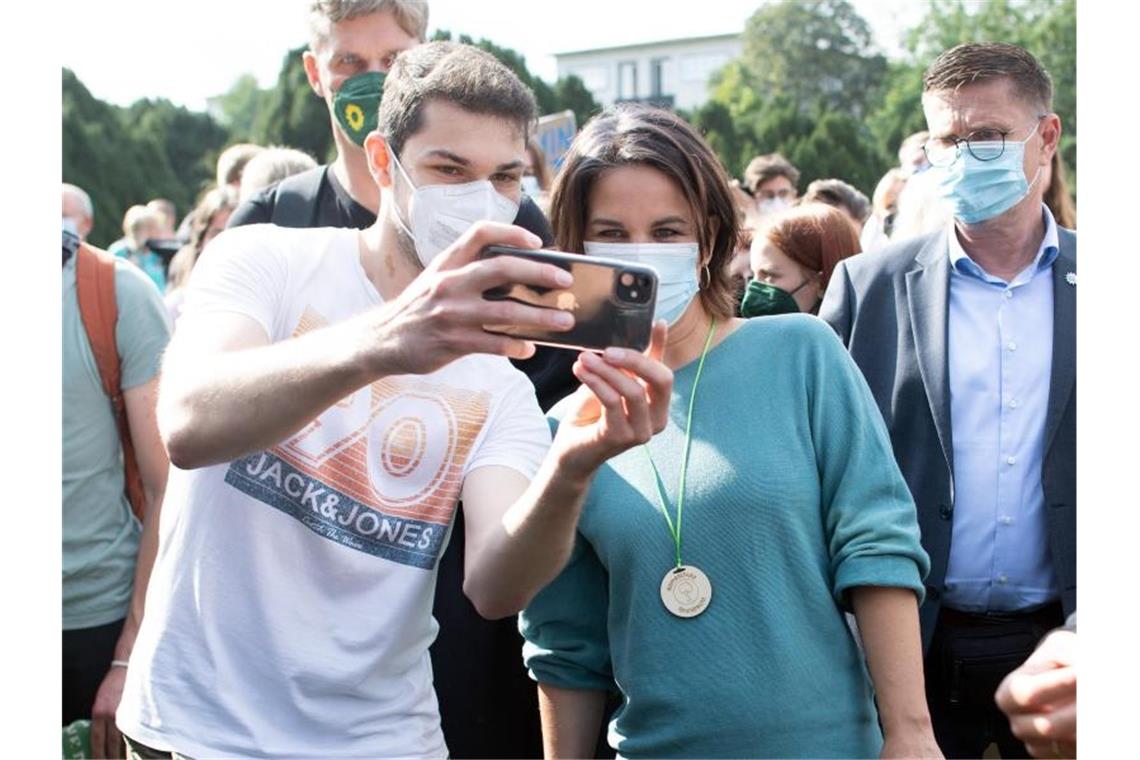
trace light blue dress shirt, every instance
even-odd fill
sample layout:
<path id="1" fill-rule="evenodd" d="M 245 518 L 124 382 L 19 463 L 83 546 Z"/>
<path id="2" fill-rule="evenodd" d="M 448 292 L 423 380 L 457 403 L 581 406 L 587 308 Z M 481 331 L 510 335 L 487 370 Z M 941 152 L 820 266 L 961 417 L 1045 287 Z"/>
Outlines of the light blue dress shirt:
<path id="1" fill-rule="evenodd" d="M 1053 318 L 1053 287 L 1052 266 L 1059 253 L 1058 234 L 1053 215 L 1043 206 L 1045 234 L 1035 259 L 1010 282 L 991 276 L 965 253 L 952 226 L 949 233 L 950 274 L 948 339 L 953 455 L 954 506 L 951 545 L 943 600 L 948 607 L 969 611 L 1014 611 L 1058 599 L 1058 583 L 1050 561 L 1041 473 L 1044 450 L 1044 432 L 1052 366 Z"/>

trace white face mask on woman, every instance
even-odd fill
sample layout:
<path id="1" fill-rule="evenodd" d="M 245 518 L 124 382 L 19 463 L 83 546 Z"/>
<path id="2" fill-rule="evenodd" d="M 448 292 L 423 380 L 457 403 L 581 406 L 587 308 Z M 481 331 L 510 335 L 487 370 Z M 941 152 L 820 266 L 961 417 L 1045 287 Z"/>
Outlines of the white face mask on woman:
<path id="1" fill-rule="evenodd" d="M 392 160 L 412 191 L 408 202 L 410 219 L 408 224 L 401 217 L 398 202 L 395 209 L 396 220 L 408 236 L 414 240 L 416 253 L 424 268 L 440 253 L 461 237 L 468 228 L 480 220 L 509 224 L 518 216 L 519 204 L 497 192 L 490 180 L 480 180 L 466 183 L 426 185 L 417 188 L 393 153 Z"/>
<path id="2" fill-rule="evenodd" d="M 606 257 L 650 266 L 657 272 L 658 280 L 656 295 L 655 318 L 665 319 L 671 326 L 677 321 L 699 291 L 697 269 L 699 247 L 697 242 L 675 243 L 626 243 L 584 242 L 584 252 L 588 255 Z"/>

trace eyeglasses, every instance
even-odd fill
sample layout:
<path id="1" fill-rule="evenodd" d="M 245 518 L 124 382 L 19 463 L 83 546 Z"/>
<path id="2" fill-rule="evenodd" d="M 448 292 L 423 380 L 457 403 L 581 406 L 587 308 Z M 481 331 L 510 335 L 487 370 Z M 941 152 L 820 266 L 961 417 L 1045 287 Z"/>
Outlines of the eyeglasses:
<path id="1" fill-rule="evenodd" d="M 997 160 L 1005 153 L 1006 138 L 1013 132 L 987 128 L 983 128 L 973 132 L 965 138 L 949 137 L 929 139 L 923 146 L 923 151 L 931 165 L 937 167 L 946 167 L 955 163 L 961 156 L 963 143 L 971 156 L 982 162 Z M 1049 114 L 1040 114 L 1036 118 L 1033 129 L 1025 139 L 1011 142 L 1023 143 L 1028 141 L 1036 131 L 1038 123 Z"/>

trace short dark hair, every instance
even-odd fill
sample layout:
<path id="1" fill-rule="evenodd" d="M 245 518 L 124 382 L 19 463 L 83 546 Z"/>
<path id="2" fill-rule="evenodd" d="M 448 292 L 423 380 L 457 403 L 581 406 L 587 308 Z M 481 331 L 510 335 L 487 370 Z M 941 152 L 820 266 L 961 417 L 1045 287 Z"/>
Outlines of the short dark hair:
<path id="1" fill-rule="evenodd" d="M 849 214 L 860 222 L 864 222 L 871 213 L 871 203 L 865 195 L 850 184 L 838 179 L 817 179 L 810 183 L 801 201 L 802 203 L 821 202 L 829 205 L 846 209 Z"/>
<path id="2" fill-rule="evenodd" d="M 438 100 L 452 103 L 470 112 L 498 117 L 516 125 L 525 141 L 531 123 L 536 119 L 537 107 L 533 93 L 515 74 L 488 53 L 469 45 L 440 41 L 416 46 L 399 54 L 386 77 L 379 112 L 378 129 L 397 154 L 401 152 L 405 141 L 421 129 L 423 107 L 431 101 Z"/>
<path id="3" fill-rule="evenodd" d="M 689 124 L 671 112 L 639 104 L 624 104 L 609 108 L 589 121 L 572 142 L 554 183 L 551 199 L 551 218 L 557 248 L 569 252 L 582 252 L 590 197 L 597 178 L 607 170 L 625 166 L 645 165 L 660 171 L 676 184 L 688 202 L 696 229 L 699 248 L 708 269 L 708 278 L 700 277 L 700 298 L 707 311 L 714 316 L 727 319 L 734 315 L 735 295 L 727 266 L 737 246 L 739 223 L 727 174 L 706 142 Z"/>
<path id="4" fill-rule="evenodd" d="M 744 176 L 744 184 L 753 195 L 759 186 L 775 177 L 784 176 L 797 188 L 800 175 L 799 170 L 784 157 L 777 153 L 755 156 L 746 168 Z"/>
<path id="5" fill-rule="evenodd" d="M 923 93 L 953 91 L 967 85 L 1004 78 L 1010 80 L 1016 95 L 1035 107 L 1047 112 L 1052 110 L 1053 87 L 1051 77 L 1032 54 L 1020 46 L 1004 43 L 964 43 L 945 51 L 937 57 L 923 76 Z"/>

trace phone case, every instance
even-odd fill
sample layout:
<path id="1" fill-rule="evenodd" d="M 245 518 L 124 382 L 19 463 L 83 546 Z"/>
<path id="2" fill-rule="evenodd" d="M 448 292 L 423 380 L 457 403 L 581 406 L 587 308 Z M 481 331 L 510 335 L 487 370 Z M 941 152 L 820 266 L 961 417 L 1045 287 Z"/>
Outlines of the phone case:
<path id="1" fill-rule="evenodd" d="M 574 314 L 576 322 L 570 331 L 531 331 L 515 325 L 485 325 L 486 330 L 551 346 L 598 351 L 613 346 L 643 351 L 648 347 L 652 328 L 657 282 L 656 271 L 647 266 L 598 257 L 542 250 L 520 249 L 503 246 L 489 246 L 483 253 L 483 257 L 510 255 L 533 259 L 552 264 L 571 272 L 575 282 L 568 288 L 562 289 L 513 284 L 484 291 L 486 300 L 511 300 L 536 307 L 568 310 Z"/>

